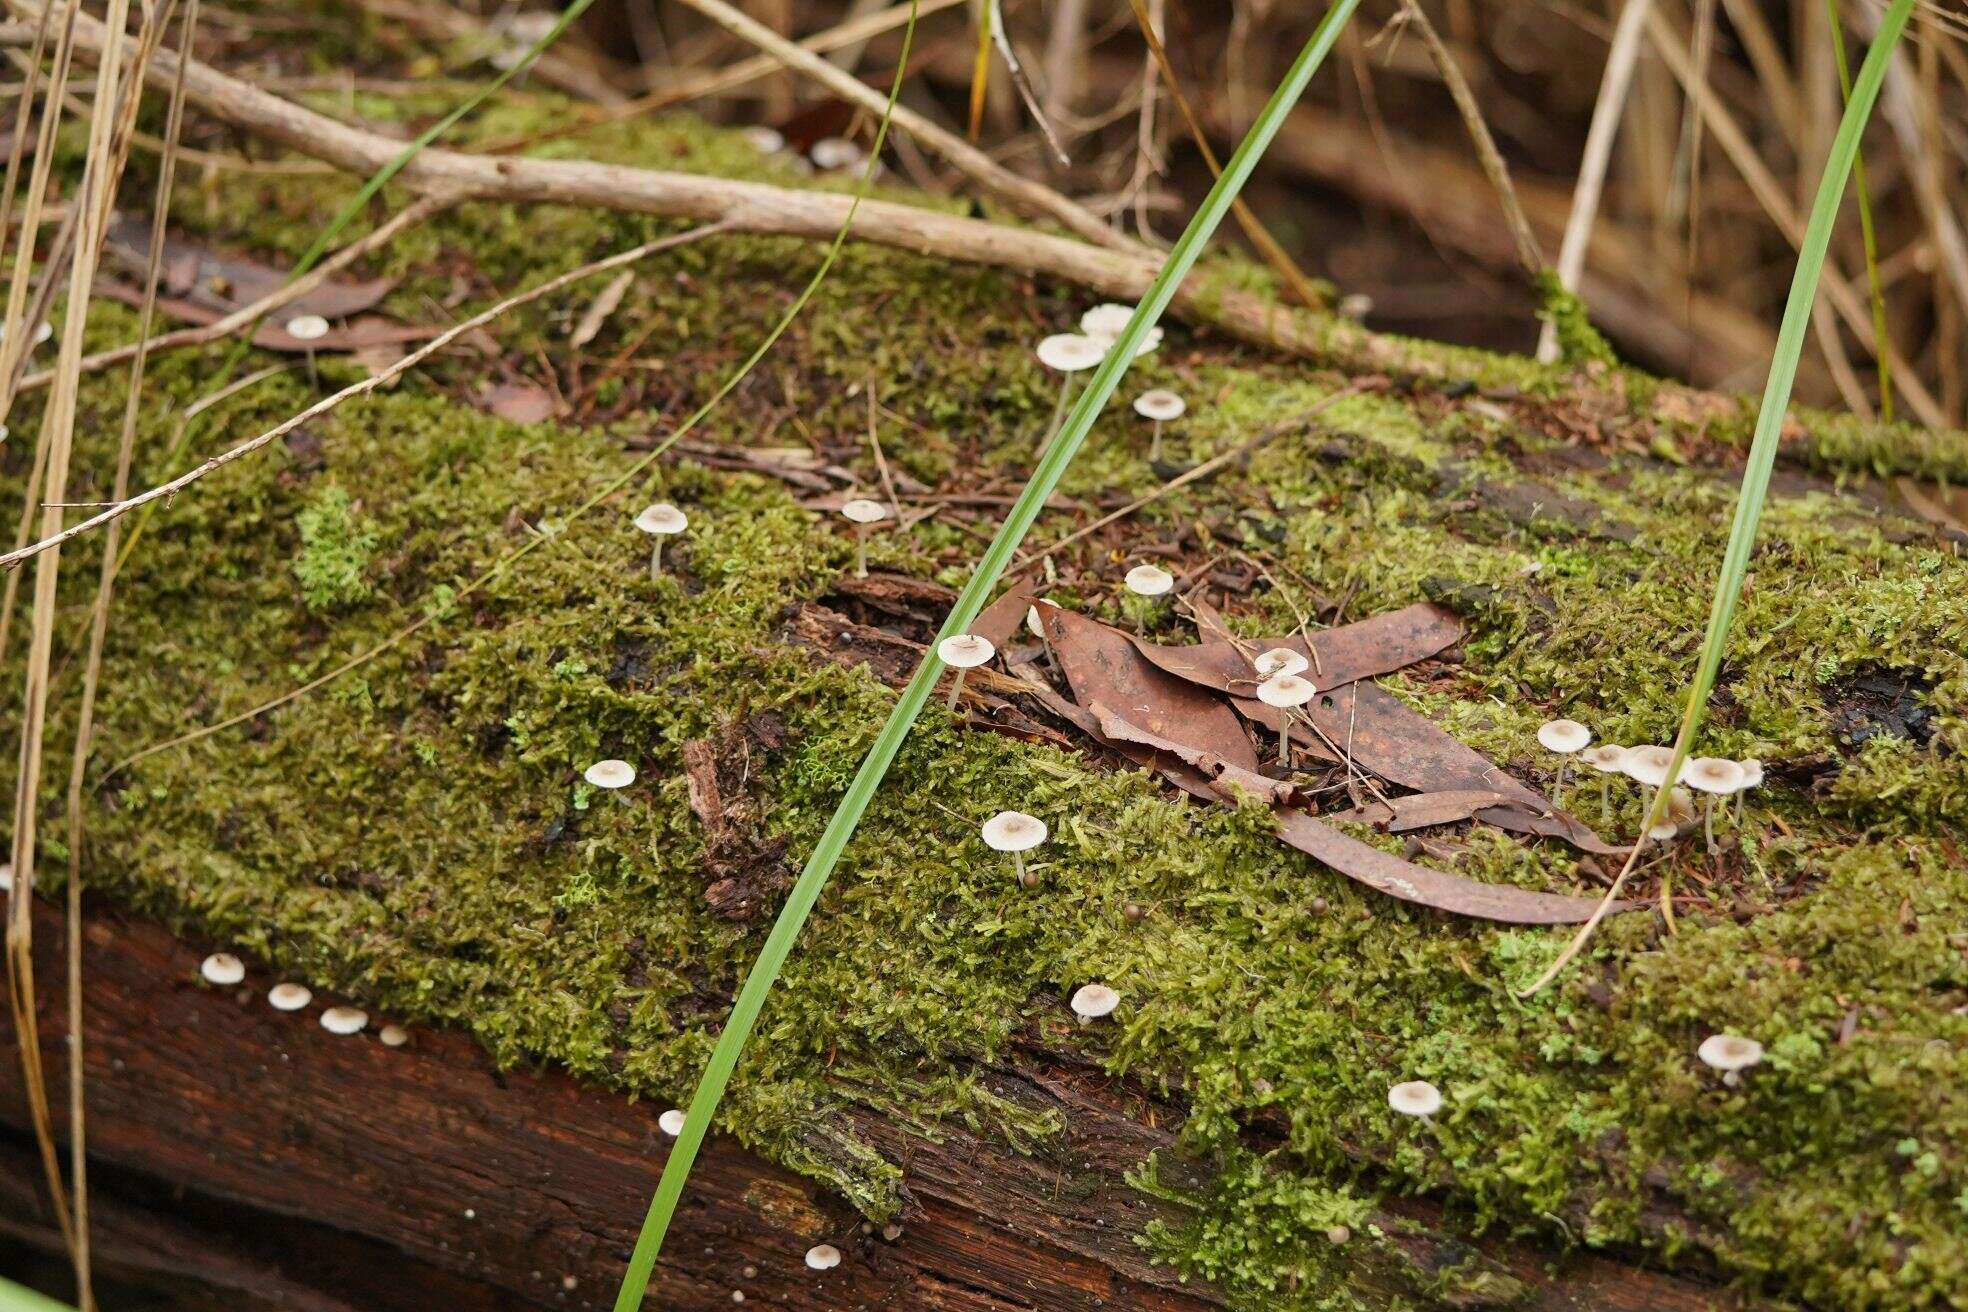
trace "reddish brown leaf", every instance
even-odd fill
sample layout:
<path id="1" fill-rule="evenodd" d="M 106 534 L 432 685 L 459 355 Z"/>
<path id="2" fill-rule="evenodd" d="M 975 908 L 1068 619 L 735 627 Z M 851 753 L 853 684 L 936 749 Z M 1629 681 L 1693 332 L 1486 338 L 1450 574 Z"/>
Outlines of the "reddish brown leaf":
<path id="1" fill-rule="evenodd" d="M 276 291 L 290 281 L 289 271 L 238 255 L 216 251 L 188 239 L 167 234 L 164 253 L 165 288 L 178 303 L 206 316 L 193 322 L 208 322 Z M 380 278 L 356 282 L 331 280 L 301 296 L 279 312 L 285 317 L 314 313 L 330 320 L 344 319 L 375 307 L 396 284 L 396 278 Z M 119 217 L 111 224 L 108 252 L 136 270 L 147 266 L 149 223 L 133 217 Z"/>
<path id="2" fill-rule="evenodd" d="M 1461 622 L 1454 612 L 1428 602 L 1358 622 L 1312 633 L 1310 645 L 1300 636 L 1207 642 L 1186 646 L 1162 646 L 1141 641 L 1136 644 L 1146 658 L 1168 673 L 1216 690 L 1248 693 L 1259 681 L 1250 662 L 1263 651 L 1285 647 L 1313 660 L 1313 668 L 1306 676 L 1323 691 L 1395 671 L 1446 649 L 1461 637 Z"/>
<path id="3" fill-rule="evenodd" d="M 1342 874 L 1397 899 L 1465 916 L 1515 924 L 1572 924 L 1590 919 L 1601 899 L 1545 893 L 1503 885 L 1491 885 L 1409 862 L 1351 837 L 1304 812 L 1278 811 L 1279 835 L 1283 841 Z M 1614 912 L 1632 909 L 1633 903 L 1615 902 Z"/>
<path id="4" fill-rule="evenodd" d="M 1027 612 L 1036 600 L 1036 585 L 1028 576 L 1020 576 L 1009 589 L 986 607 L 969 628 L 969 632 L 990 641 L 995 649 L 1003 651 L 1023 629 Z"/>
<path id="5" fill-rule="evenodd" d="M 1395 898 L 1460 915 L 1515 924 L 1581 923 L 1593 914 L 1599 899 L 1537 892 L 1506 885 L 1492 885 L 1412 863 L 1349 836 L 1313 816 L 1284 804 L 1292 795 L 1289 786 L 1148 734 L 1096 703 L 1090 708 L 1100 730 L 1095 736 L 1117 747 L 1130 743 L 1147 750 L 1154 765 L 1190 792 L 1233 804 L 1241 791 L 1272 800 L 1280 839 L 1341 874 Z M 1630 909 L 1631 903 L 1614 903 L 1614 911 Z"/>
<path id="6" fill-rule="evenodd" d="M 1206 752 L 1225 762 L 1255 774 L 1259 761 L 1238 717 L 1220 697 L 1198 685 L 1165 672 L 1147 661 L 1127 634 L 1048 603 L 1038 606 L 1053 650 L 1077 700 L 1083 707 L 1099 702 L 1158 738 Z"/>
<path id="7" fill-rule="evenodd" d="M 501 383 L 489 385 L 479 390 L 478 404 L 489 413 L 515 423 L 535 423 L 551 418 L 558 412 L 553 395 L 540 385 L 525 383 Z"/>

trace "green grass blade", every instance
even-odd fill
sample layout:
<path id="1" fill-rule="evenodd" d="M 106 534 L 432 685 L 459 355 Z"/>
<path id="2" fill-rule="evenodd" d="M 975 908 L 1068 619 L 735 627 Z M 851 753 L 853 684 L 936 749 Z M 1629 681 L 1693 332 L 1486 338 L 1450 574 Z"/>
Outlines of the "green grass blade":
<path id="1" fill-rule="evenodd" d="M 673 1144 L 618 1293 L 615 1312 L 639 1310 L 671 1218 L 703 1140 L 762 1007 L 834 867 L 944 669 L 932 642 L 801 872 L 743 984 L 688 1109 L 685 1124 Z M 1173 248 L 1127 326 L 1083 392 L 945 620 L 937 640 L 965 631 L 981 610 L 1002 573 L 1111 396 L 1150 328 L 1163 313 L 1297 99 L 1332 47 L 1359 0 L 1336 0 Z"/>
<path id="2" fill-rule="evenodd" d="M 1880 419 L 1889 424 L 1894 418 L 1890 340 L 1869 186 L 1862 148 L 1855 153 L 1853 164 L 1853 183 L 1856 193 L 1875 339 L 1874 347 L 1880 399 Z M 1826 0 L 1830 34 L 1842 96 L 1849 103 L 1852 92 L 1839 0 Z"/>
<path id="3" fill-rule="evenodd" d="M 0 1277 L 0 1312 L 74 1312 L 71 1308 L 62 1303 Z"/>
<path id="4" fill-rule="evenodd" d="M 1828 248 L 1863 133 L 1877 99 L 1893 51 L 1904 32 L 1916 0 L 1894 0 L 1879 27 L 1846 107 L 1822 174 L 1786 302 L 1697 667 L 1677 734 L 1667 778 L 1674 779 L 1691 753 L 1719 668 L 1753 548 Z M 1662 787 L 1640 826 L 1642 836 L 1597 910 L 1541 977 L 1519 994 L 1525 997 L 1546 987 L 1578 955 L 1618 895 L 1646 843 L 1645 832 L 1666 817 L 1671 789 Z"/>

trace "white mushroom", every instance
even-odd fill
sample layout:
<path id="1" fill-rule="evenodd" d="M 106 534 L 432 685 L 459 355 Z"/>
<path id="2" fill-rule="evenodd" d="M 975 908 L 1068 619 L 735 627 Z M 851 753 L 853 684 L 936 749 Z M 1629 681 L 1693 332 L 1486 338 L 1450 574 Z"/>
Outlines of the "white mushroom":
<path id="1" fill-rule="evenodd" d="M 1081 332 L 1087 336 L 1112 341 L 1124 331 L 1135 313 L 1136 306 L 1114 303 L 1105 303 L 1095 306 L 1084 313 L 1079 322 Z"/>
<path id="2" fill-rule="evenodd" d="M 742 135 L 749 145 L 763 154 L 775 154 L 785 148 L 785 138 L 778 130 L 764 125 L 753 125 L 744 129 Z"/>
<path id="3" fill-rule="evenodd" d="M 867 578 L 867 536 L 873 525 L 888 518 L 888 508 L 881 502 L 866 498 L 856 498 L 846 501 L 841 508 L 841 513 L 854 527 L 857 554 L 856 559 L 856 577 Z"/>
<path id="4" fill-rule="evenodd" d="M 1077 989 L 1070 1000 L 1070 1007 L 1082 1022 L 1107 1016 L 1114 1012 L 1120 1002 L 1120 996 L 1116 990 L 1104 984 L 1086 984 Z"/>
<path id="5" fill-rule="evenodd" d="M 1667 782 L 1667 773 L 1673 759 L 1673 752 L 1671 748 L 1656 745 L 1641 745 L 1627 748 L 1621 763 L 1621 769 L 1630 777 L 1651 788 L 1659 788 Z"/>
<path id="6" fill-rule="evenodd" d="M 1067 333 L 1047 336 L 1038 343 L 1035 353 L 1043 367 L 1062 375 L 1060 390 L 1050 422 L 1037 447 L 1042 456 L 1057 434 L 1066 414 L 1076 375 L 1101 363 L 1108 346 L 1106 341 L 1080 334 Z"/>
<path id="7" fill-rule="evenodd" d="M 1022 854 L 1044 842 L 1050 833 L 1044 822 L 1024 812 L 1008 810 L 999 812 L 983 824 L 980 832 L 986 844 L 996 851 L 1013 854 L 1017 877 L 1021 883 L 1030 886 Z"/>
<path id="8" fill-rule="evenodd" d="M 509 33 L 516 40 L 529 47 L 547 38 L 558 22 L 558 14 L 548 11 L 527 11 L 514 16 L 508 26 Z"/>
<path id="9" fill-rule="evenodd" d="M 1292 768 L 1291 748 L 1289 726 L 1292 709 L 1308 704 L 1318 691 L 1313 683 L 1297 674 L 1284 673 L 1275 675 L 1257 686 L 1256 693 L 1260 702 L 1279 711 L 1279 752 L 1281 764 L 1288 770 Z"/>
<path id="10" fill-rule="evenodd" d="M 840 1250 L 832 1244 L 820 1244 L 812 1247 L 805 1254 L 805 1263 L 808 1268 L 818 1271 L 828 1270 L 838 1266 L 843 1258 Z"/>
<path id="11" fill-rule="evenodd" d="M 1734 1085 L 1739 1081 L 1740 1072 L 1758 1065 L 1763 1060 L 1764 1050 L 1760 1042 L 1750 1038 L 1725 1033 L 1713 1035 L 1703 1041 L 1697 1051 L 1698 1058 L 1706 1065 L 1722 1073 L 1725 1084 Z"/>
<path id="12" fill-rule="evenodd" d="M 396 1023 L 387 1023 L 380 1028 L 378 1035 L 379 1041 L 386 1047 L 399 1048 L 408 1044 L 410 1036 L 408 1030 Z"/>
<path id="13" fill-rule="evenodd" d="M 274 1009 L 285 1012 L 299 1011 L 309 1005 L 312 999 L 311 991 L 302 984 L 282 982 L 272 987 L 267 994 L 267 1001 Z"/>
<path id="14" fill-rule="evenodd" d="M 1174 578 L 1169 572 L 1155 565 L 1143 564 L 1130 569 L 1124 577 L 1124 584 L 1130 592 L 1145 597 L 1157 597 L 1167 593 L 1174 587 Z"/>
<path id="15" fill-rule="evenodd" d="M 1153 389 L 1140 394 L 1132 405 L 1137 414 L 1153 423 L 1150 457 L 1151 461 L 1160 459 L 1164 423 L 1180 418 L 1186 412 L 1186 403 L 1180 395 L 1168 389 Z"/>
<path id="16" fill-rule="evenodd" d="M 1604 742 L 1580 753 L 1581 760 L 1601 775 L 1601 823 L 1610 823 L 1611 817 L 1609 791 L 1610 775 L 1623 772 L 1626 752 L 1625 747 Z"/>
<path id="17" fill-rule="evenodd" d="M 1689 760 L 1683 776 L 1689 786 L 1703 793 L 1703 821 L 1707 850 L 1712 853 L 1716 847 L 1713 831 L 1713 816 L 1715 799 L 1739 792 L 1744 787 L 1745 773 L 1739 762 L 1725 758 L 1702 757 Z"/>
<path id="18" fill-rule="evenodd" d="M 637 773 L 634 766 L 624 760 L 609 758 L 592 763 L 583 773 L 584 780 L 591 786 L 612 792 L 625 788 L 634 783 Z"/>
<path id="19" fill-rule="evenodd" d="M 368 1022 L 368 1016 L 363 1010 L 349 1006 L 333 1006 L 324 1010 L 318 1020 L 322 1028 L 335 1035 L 353 1035 L 365 1028 Z"/>
<path id="20" fill-rule="evenodd" d="M 235 955 L 223 952 L 216 952 L 206 957 L 201 964 L 200 973 L 207 982 L 220 987 L 228 987 L 242 983 L 246 972 L 243 962 Z"/>
<path id="21" fill-rule="evenodd" d="M 956 671 L 952 684 L 948 705 L 953 712 L 957 709 L 965 677 L 969 669 L 980 667 L 992 659 L 995 654 L 995 647 L 989 640 L 975 634 L 959 634 L 942 640 L 937 647 L 937 655 L 942 662 Z"/>
<path id="22" fill-rule="evenodd" d="M 0 893 L 10 893 L 14 885 L 14 868 L 12 863 L 0 863 Z"/>
<path id="23" fill-rule="evenodd" d="M 1414 1080 L 1395 1084 L 1388 1090 L 1387 1101 L 1391 1109 L 1400 1114 L 1424 1118 L 1432 1117 L 1443 1106 L 1443 1098 L 1439 1089 L 1431 1083 L 1423 1080 Z"/>
<path id="24" fill-rule="evenodd" d="M 688 526 L 688 516 L 672 503 L 658 502 L 647 506 L 635 516 L 633 522 L 635 527 L 652 538 L 653 545 L 650 569 L 651 579 L 660 576 L 662 545 L 665 537 L 682 533 Z"/>
<path id="25" fill-rule="evenodd" d="M 824 171 L 842 170 L 858 166 L 866 157 L 861 148 L 853 142 L 841 137 L 824 137 L 814 142 L 808 153 L 814 165 Z"/>
<path id="26" fill-rule="evenodd" d="M 686 1120 L 686 1114 L 683 1110 L 673 1108 L 663 1112 L 658 1119 L 659 1128 L 667 1135 L 674 1138 L 682 1133 Z"/>
<path id="27" fill-rule="evenodd" d="M 1561 801 L 1566 781 L 1571 755 L 1582 750 L 1590 743 L 1592 735 L 1589 729 L 1577 721 L 1562 718 L 1549 721 L 1540 726 L 1537 735 L 1539 743 L 1547 750 L 1560 755 L 1561 761 L 1553 792 L 1554 801 Z"/>
<path id="28" fill-rule="evenodd" d="M 294 339 L 306 342 L 318 340 L 327 335 L 330 330 L 330 325 L 327 319 L 317 314 L 302 314 L 290 318 L 284 326 L 287 334 Z"/>
<path id="29" fill-rule="evenodd" d="M 1254 671 L 1264 680 L 1282 674 L 1295 675 L 1302 674 L 1310 668 L 1310 661 L 1303 655 L 1293 649 L 1280 647 L 1268 650 L 1257 656 L 1253 662 Z"/>

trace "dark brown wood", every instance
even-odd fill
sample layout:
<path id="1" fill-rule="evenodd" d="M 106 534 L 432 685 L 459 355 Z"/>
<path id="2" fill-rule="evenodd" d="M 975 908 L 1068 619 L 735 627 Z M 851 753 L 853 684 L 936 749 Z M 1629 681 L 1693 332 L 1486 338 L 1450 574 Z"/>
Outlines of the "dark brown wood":
<path id="1" fill-rule="evenodd" d="M 98 912 L 86 923 L 89 1101 L 97 1241 L 105 1273 L 250 1307 L 338 1312 L 449 1308 L 606 1308 L 670 1142 L 656 1125 L 659 1111 L 552 1071 L 497 1071 L 469 1037 L 422 1031 L 402 1050 L 321 1030 L 318 1009 L 280 1014 L 262 1001 L 270 978 L 256 970 L 240 988 L 216 991 L 197 982 L 203 947 L 179 942 L 156 926 Z M 853 1129 L 906 1170 L 911 1209 L 894 1239 L 871 1233 L 838 1198 L 716 1136 L 706 1144 L 665 1251 L 649 1306 L 686 1312 L 751 1304 L 810 1310 L 923 1309 L 927 1312 L 1201 1312 L 1221 1299 L 1148 1263 L 1134 1238 L 1163 1208 L 1123 1179 L 1150 1151 L 1171 1149 L 1179 1111 L 1051 1053 L 1041 1033 L 1006 1067 L 978 1071 L 1000 1097 L 1060 1117 L 1065 1132 L 1030 1156 L 951 1126 L 931 1140 L 870 1109 L 852 1112 Z M 1415 1201 L 1381 1217 L 1396 1247 L 1361 1245 L 1360 1293 L 1412 1292 L 1415 1273 L 1476 1264 L 1523 1309 L 1695 1309 L 1723 1304 L 1713 1288 L 1601 1257 L 1457 1241 L 1430 1205 Z M 54 1244 L 26 1136 L 17 1054 L 7 1033 L 0 1059 L 0 1237 Z M 45 908 L 36 923 L 41 979 L 60 980 L 59 923 Z M 805 1268 L 808 1247 L 833 1242 L 846 1260 L 824 1274 Z M 59 998 L 42 999 L 49 1053 L 60 1051 Z"/>

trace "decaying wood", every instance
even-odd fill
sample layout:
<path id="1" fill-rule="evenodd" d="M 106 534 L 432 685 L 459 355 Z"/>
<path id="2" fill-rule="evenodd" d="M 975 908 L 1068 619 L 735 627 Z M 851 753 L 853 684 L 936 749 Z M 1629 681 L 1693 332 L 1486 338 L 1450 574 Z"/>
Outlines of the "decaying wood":
<path id="1" fill-rule="evenodd" d="M 468 1037 L 419 1031 L 406 1049 L 326 1033 L 305 1013 L 276 1013 L 261 1000 L 272 978 L 256 969 L 239 989 L 214 990 L 197 983 L 202 950 L 149 925 L 96 913 L 87 924 L 91 1125 L 104 1269 L 245 1309 L 275 1306 L 321 1312 L 426 1312 L 431 1306 L 606 1308 L 669 1141 L 655 1125 L 660 1108 L 580 1085 L 556 1071 L 496 1071 Z M 707 1142 L 658 1270 L 654 1304 L 672 1312 L 729 1312 L 736 1290 L 751 1304 L 796 1309 L 901 1309 L 922 1312 L 1204 1312 L 1221 1298 L 1149 1264 L 1133 1237 L 1166 1207 L 1129 1186 L 1122 1176 L 1154 1151 L 1172 1151 L 1181 1110 L 1114 1083 L 1035 1035 L 1006 1064 L 974 1073 L 1022 1109 L 1059 1116 L 1064 1133 L 1026 1157 L 953 1124 L 927 1139 L 877 1110 L 849 1108 L 853 1130 L 906 1170 L 910 1206 L 894 1239 L 864 1232 L 860 1220 L 819 1186 L 765 1163 L 721 1136 Z M 1483 1287 L 1518 1309 L 1688 1312 L 1722 1305 L 1719 1289 L 1602 1257 L 1458 1240 L 1429 1202 L 1408 1199 L 1375 1216 L 1391 1244 L 1353 1243 L 1361 1264 L 1353 1289 L 1371 1304 L 1392 1304 L 1433 1271 L 1484 1272 Z M 54 1235 L 20 1163 L 25 1142 L 19 1073 L 9 1051 L 0 1067 L 0 1233 L 47 1245 Z M 842 1266 L 821 1274 L 804 1267 L 805 1250 L 825 1241 L 844 1251 Z M 43 969 L 58 974 L 56 935 L 42 934 Z M 46 1005 L 50 1042 L 60 1043 L 58 1005 Z"/>

